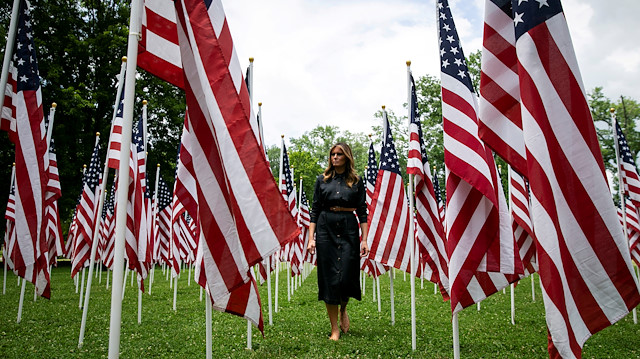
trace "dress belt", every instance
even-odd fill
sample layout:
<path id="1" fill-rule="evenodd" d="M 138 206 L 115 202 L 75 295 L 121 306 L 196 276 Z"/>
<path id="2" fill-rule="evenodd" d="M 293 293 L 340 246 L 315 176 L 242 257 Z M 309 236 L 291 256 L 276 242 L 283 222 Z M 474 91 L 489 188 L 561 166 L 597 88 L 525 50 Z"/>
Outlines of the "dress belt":
<path id="1" fill-rule="evenodd" d="M 356 210 L 356 208 L 349 208 L 337 206 L 333 206 L 329 208 L 330 211 L 337 212 L 341 211 L 348 212 L 352 212 Z"/>

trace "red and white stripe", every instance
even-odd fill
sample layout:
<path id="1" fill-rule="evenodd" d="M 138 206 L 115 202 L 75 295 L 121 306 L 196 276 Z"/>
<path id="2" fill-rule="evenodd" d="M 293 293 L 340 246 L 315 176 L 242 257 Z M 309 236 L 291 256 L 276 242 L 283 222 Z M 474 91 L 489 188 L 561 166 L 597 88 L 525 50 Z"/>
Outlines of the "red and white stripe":
<path id="1" fill-rule="evenodd" d="M 197 277 L 205 280 L 215 306 L 236 290 L 254 280 L 249 274 L 250 268 L 299 235 L 295 221 L 285 207 L 266 160 L 260 149 L 256 134 L 258 129 L 252 126 L 249 96 L 220 1 L 205 2 L 194 0 L 175 1 L 180 48 L 185 77 L 185 86 L 192 151 L 198 197 L 198 217 L 200 225 L 202 264 L 201 271 Z M 245 316 L 253 312 L 254 323 L 259 323 L 262 318 L 258 300 L 249 308 L 243 308 Z"/>
<path id="2" fill-rule="evenodd" d="M 531 195 L 531 212 L 537 244 L 537 251 L 550 340 L 550 356 L 580 357 L 583 344 L 594 333 L 618 321 L 640 302 L 637 284 L 629 258 L 627 241 L 624 237 L 611 199 L 600 149 L 564 14 L 560 11 L 520 36 L 516 44 L 524 137 Z M 538 4 L 525 4 L 527 12 L 539 11 Z"/>
<path id="3" fill-rule="evenodd" d="M 532 229 L 529 206 L 529 192 L 524 178 L 509 166 L 509 180 L 510 210 L 512 227 L 524 269 L 525 276 L 538 271 L 534 239 L 534 233 Z"/>
<path id="4" fill-rule="evenodd" d="M 180 47 L 178 41 L 178 36 L 174 3 L 170 0 L 145 0 L 142 18 L 142 37 L 138 44 L 138 54 L 137 65 L 143 69 L 168 82 L 183 89 L 184 87 L 184 78 L 182 68 L 182 61 L 180 57 Z"/>
<path id="5" fill-rule="evenodd" d="M 93 238 L 93 234 L 97 227 L 99 215 L 97 212 L 100 193 L 99 179 L 93 180 L 94 176 L 99 178 L 99 172 L 101 168 L 100 161 L 98 157 L 99 147 L 99 136 L 96 136 L 96 140 L 89 168 L 85 172 L 82 191 L 80 197 L 80 201 L 77 208 L 76 217 L 77 226 L 76 233 L 74 237 L 73 257 L 71 275 L 73 277 L 81 270 L 89 265 L 90 254 Z"/>
<path id="6" fill-rule="evenodd" d="M 426 155 L 423 151 L 423 141 L 420 120 L 417 115 L 417 99 L 412 76 L 411 79 L 411 108 L 413 113 L 409 127 L 409 147 L 407 165 L 407 173 L 414 176 L 415 196 L 415 237 L 418 245 L 416 252 L 418 256 L 426 266 L 419 265 L 420 269 L 424 268 L 423 277 L 439 285 L 442 293 L 447 293 L 449 289 L 448 270 L 448 258 L 446 250 L 446 243 L 443 224 L 439 212 L 439 208 L 435 194 L 433 180 L 431 176 L 431 169 Z"/>
<path id="7" fill-rule="evenodd" d="M 454 77 L 444 71 L 445 67 L 443 62 L 442 83 L 442 91 L 447 200 L 445 229 L 449 259 L 449 272 L 451 307 L 454 314 L 466 307 L 478 302 L 516 280 L 523 271 L 510 225 L 508 208 L 492 153 L 478 137 L 478 124 L 476 96 L 472 89 L 466 68 Z M 439 4 L 440 36 L 444 39 L 451 36 L 457 44 L 446 41 L 441 41 L 442 53 L 455 50 L 464 59 L 454 26 L 446 25 L 444 21 L 452 18 L 447 1 L 443 0 Z"/>
<path id="8" fill-rule="evenodd" d="M 511 3 L 502 1 L 486 0 L 480 81 L 480 88 L 478 133 L 480 138 L 490 147 L 520 173 L 527 174 L 525 147 L 522 132 L 522 122 L 520 110 L 520 100 L 517 63 L 515 44 L 514 22 L 511 13 Z"/>
<path id="9" fill-rule="evenodd" d="M 628 200 L 625 205 L 626 209 L 626 217 L 627 235 L 628 237 L 632 260 L 637 264 L 635 265 L 640 265 L 640 219 L 638 215 L 637 208 L 631 203 Z M 623 217 L 622 212 L 620 208 L 618 208 L 617 211 L 619 219 L 621 224 L 623 224 Z"/>
<path id="10" fill-rule="evenodd" d="M 405 271 L 410 272 L 410 259 L 409 240 L 413 240 L 413 236 L 409 236 L 409 208 L 404 184 L 399 171 L 399 163 L 385 111 L 383 131 L 385 139 L 381 153 L 380 166 L 372 199 L 371 210 L 368 215 L 369 230 L 367 240 L 370 251 L 369 258 L 383 264 Z M 397 169 L 394 172 L 389 168 Z"/>

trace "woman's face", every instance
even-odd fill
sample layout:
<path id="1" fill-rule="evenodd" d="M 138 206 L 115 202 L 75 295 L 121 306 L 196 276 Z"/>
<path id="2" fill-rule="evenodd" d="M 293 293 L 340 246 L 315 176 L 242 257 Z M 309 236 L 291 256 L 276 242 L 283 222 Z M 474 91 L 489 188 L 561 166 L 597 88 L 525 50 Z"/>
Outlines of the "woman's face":
<path id="1" fill-rule="evenodd" d="M 342 168 L 345 166 L 346 162 L 346 157 L 344 153 L 340 147 L 335 147 L 330 153 L 332 165 L 337 168 Z"/>

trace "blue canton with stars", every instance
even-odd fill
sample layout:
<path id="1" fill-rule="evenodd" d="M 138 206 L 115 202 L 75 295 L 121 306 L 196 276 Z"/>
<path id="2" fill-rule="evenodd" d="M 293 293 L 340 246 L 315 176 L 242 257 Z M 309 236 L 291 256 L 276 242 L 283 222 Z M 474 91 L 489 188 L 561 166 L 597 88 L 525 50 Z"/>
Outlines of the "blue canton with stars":
<path id="1" fill-rule="evenodd" d="M 378 169 L 378 167 L 375 152 L 373 145 L 371 142 L 368 154 L 367 177 L 367 181 L 373 185 L 374 186 L 375 186 L 377 177 Z"/>
<path id="2" fill-rule="evenodd" d="M 417 102 L 417 98 L 415 82 L 413 77 L 411 73 L 410 77 L 411 79 L 411 117 L 410 122 L 417 126 L 420 148 L 421 154 L 421 158 L 423 165 L 428 162 L 428 158 L 426 152 L 426 147 L 423 138 L 423 134 L 421 129 L 420 114 Z"/>
<path id="3" fill-rule="evenodd" d="M 103 207 L 102 218 L 105 219 L 108 213 L 112 213 L 113 214 L 115 210 L 115 182 L 112 186 L 110 193 Z"/>
<path id="4" fill-rule="evenodd" d="M 34 42 L 32 32 L 29 5 L 24 1 L 20 1 L 20 14 L 17 27 L 16 42 L 13 58 L 13 63 L 17 70 L 17 91 L 36 91 L 40 86 L 40 82 Z"/>
<path id="5" fill-rule="evenodd" d="M 291 195 L 293 191 L 293 187 L 291 170 L 290 169 L 289 160 L 286 148 L 286 147 L 283 143 L 283 176 L 285 177 L 286 183 L 287 195 Z"/>
<path id="6" fill-rule="evenodd" d="M 434 193 L 435 191 L 436 201 L 439 203 L 443 202 L 442 199 L 442 197 L 440 189 L 439 180 L 437 175 L 437 171 L 434 169 L 433 177 Z"/>
<path id="7" fill-rule="evenodd" d="M 512 0 L 513 18 L 515 29 L 516 40 L 525 33 L 537 26 L 545 22 L 552 17 L 563 12 L 560 0 Z"/>
<path id="8" fill-rule="evenodd" d="M 397 154 L 388 120 L 385 115 L 385 127 L 386 129 L 385 140 L 383 143 L 380 158 L 380 169 L 396 173 L 400 176 L 400 167 L 398 158 Z"/>
<path id="9" fill-rule="evenodd" d="M 466 64 L 465 57 L 460 44 L 459 39 L 447 0 L 440 0 L 437 5 L 438 9 L 439 40 L 441 71 L 463 83 L 472 93 L 475 93 L 468 71 L 468 68 Z"/>
<path id="10" fill-rule="evenodd" d="M 94 148 L 90 164 L 85 174 L 84 182 L 91 192 L 94 193 L 96 192 L 96 188 L 98 185 L 100 177 L 100 172 L 101 168 L 99 154 L 100 146 L 98 142 Z"/>
<path id="11" fill-rule="evenodd" d="M 615 122 L 615 127 L 616 135 L 618 139 L 619 154 L 623 162 L 633 165 L 635 169 L 635 162 L 633 158 L 629 148 L 628 143 L 617 121 L 613 121 Z"/>
<path id="12" fill-rule="evenodd" d="M 160 175 L 159 177 L 158 182 L 158 211 L 161 211 L 171 204 L 172 194 L 167 184 Z"/>

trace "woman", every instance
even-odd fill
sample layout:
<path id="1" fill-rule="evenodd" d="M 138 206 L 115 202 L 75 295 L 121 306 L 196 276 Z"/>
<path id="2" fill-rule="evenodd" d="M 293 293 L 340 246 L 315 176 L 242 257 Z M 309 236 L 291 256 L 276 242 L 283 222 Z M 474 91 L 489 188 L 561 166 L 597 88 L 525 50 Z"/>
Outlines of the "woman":
<path id="1" fill-rule="evenodd" d="M 340 313 L 340 329 L 346 333 L 350 324 L 346 309 L 349 297 L 361 300 L 361 293 L 359 281 L 360 257 L 368 257 L 369 251 L 366 241 L 368 230 L 364 182 L 355 172 L 353 155 L 350 147 L 345 143 L 337 143 L 331 147 L 329 163 L 323 174 L 318 177 L 316 181 L 309 230 L 309 238 L 307 250 L 312 254 L 317 250 L 317 260 L 319 299 L 325 302 L 331 326 L 331 340 L 337 341 L 341 335 L 338 326 L 338 309 Z M 358 230 L 358 220 L 360 224 L 362 242 Z"/>

